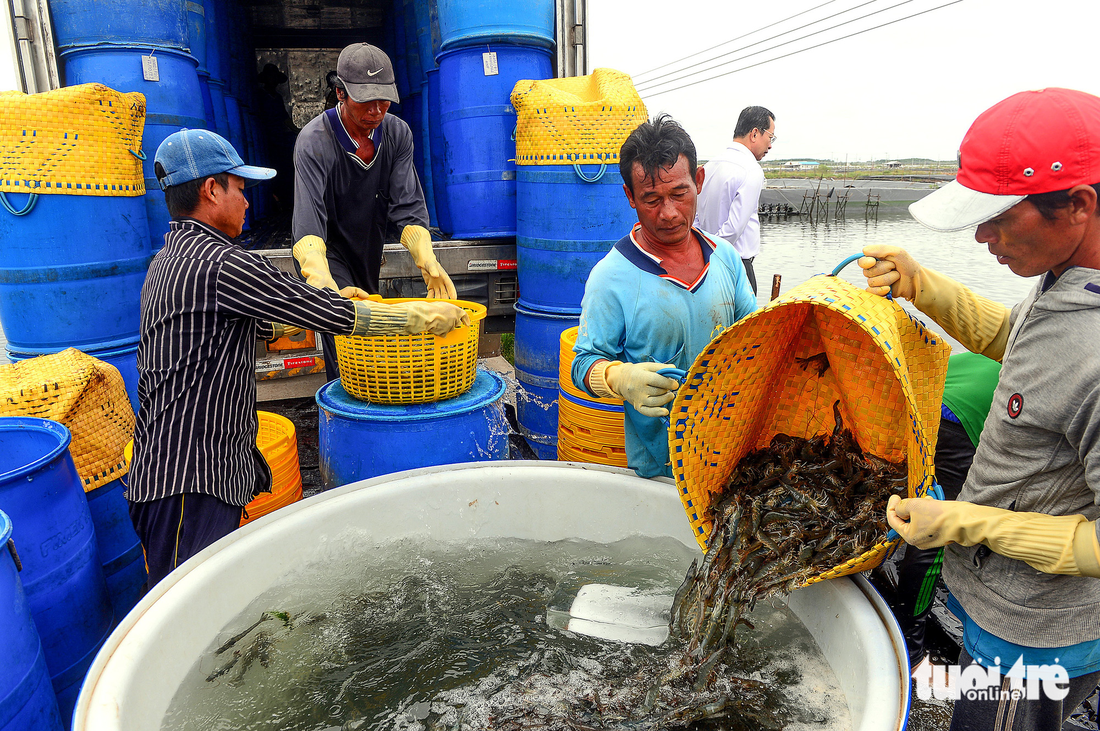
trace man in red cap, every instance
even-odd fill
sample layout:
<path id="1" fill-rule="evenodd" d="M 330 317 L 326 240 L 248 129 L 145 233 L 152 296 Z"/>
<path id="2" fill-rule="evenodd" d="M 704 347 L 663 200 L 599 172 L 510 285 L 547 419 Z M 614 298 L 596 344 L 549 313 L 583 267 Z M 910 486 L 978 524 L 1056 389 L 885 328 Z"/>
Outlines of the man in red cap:
<path id="1" fill-rule="evenodd" d="M 906 298 L 970 350 L 1002 362 L 1000 378 L 972 465 L 957 501 L 890 498 L 887 521 L 909 543 L 922 549 L 946 546 L 943 571 L 951 595 L 949 606 L 964 624 L 964 647 L 959 663 L 1002 667 L 1000 685 L 956 702 L 951 729 L 1058 729 L 1073 708 L 1097 686 L 1100 674 L 1100 561 L 1097 522 L 1100 506 L 1100 98 L 1078 91 L 1052 88 L 1016 94 L 990 108 L 975 121 L 961 143 L 958 179 L 909 207 L 914 218 L 934 230 L 953 231 L 976 226 L 975 238 L 1017 275 L 1040 278 L 1029 298 L 1011 309 L 978 295 L 960 283 L 919 264 L 901 248 L 868 246 L 861 261 L 871 292 Z"/>

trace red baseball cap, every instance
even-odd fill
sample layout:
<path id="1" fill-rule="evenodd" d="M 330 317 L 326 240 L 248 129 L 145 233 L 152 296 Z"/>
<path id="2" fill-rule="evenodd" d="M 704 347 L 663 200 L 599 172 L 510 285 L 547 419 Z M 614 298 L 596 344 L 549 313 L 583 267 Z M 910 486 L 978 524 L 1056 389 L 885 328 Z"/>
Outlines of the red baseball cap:
<path id="1" fill-rule="evenodd" d="M 956 180 L 911 205 L 909 211 L 917 221 L 935 230 L 954 231 L 978 225 L 999 215 L 1030 195 L 1068 189 L 1076 185 L 1100 183 L 1100 97 L 1060 87 L 1017 93 L 982 113 L 970 127 L 959 148 L 959 170 Z"/>

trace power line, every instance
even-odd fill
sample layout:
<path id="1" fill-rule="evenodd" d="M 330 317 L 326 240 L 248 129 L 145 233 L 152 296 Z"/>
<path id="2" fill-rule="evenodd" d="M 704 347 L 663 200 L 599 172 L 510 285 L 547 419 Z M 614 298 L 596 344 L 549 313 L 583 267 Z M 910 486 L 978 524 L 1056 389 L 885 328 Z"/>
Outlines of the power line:
<path id="1" fill-rule="evenodd" d="M 657 80 L 667 76 L 674 75 L 695 67 L 741 51 L 752 47 L 764 43 L 774 40 L 783 36 L 812 26 L 843 14 L 848 13 L 878 1 L 876 0 L 866 0 L 868 1 L 847 9 L 819 19 L 806 24 L 783 32 L 741 47 L 733 49 L 729 51 L 681 68 L 655 77 L 638 82 L 636 82 L 636 86 L 642 86 L 653 85 Z M 755 31 L 752 33 L 746 34 L 722 43 L 707 50 L 711 50 L 720 46 L 759 32 L 760 31 Z M 867 16 L 862 16 L 854 20 L 858 20 Z M 671 63 L 680 63 L 678 61 Z M 771 27 L 772 26 L 767 26 L 764 28 Z M 696 56 L 700 54 L 692 54 Z M 741 59 L 733 59 L 737 61 Z M 681 61 L 686 59 L 680 59 Z"/>
<path id="2" fill-rule="evenodd" d="M 875 26 L 817 44 L 753 64 L 710 77 L 671 88 L 650 93 L 649 96 L 656 96 L 710 81 L 742 71 L 757 67 L 775 61 L 792 56 L 842 40 L 922 15 L 962 2 L 964 0 L 955 0 L 944 4 Z M 672 83 L 677 80 L 673 80 L 665 83 Z"/>
<path id="3" fill-rule="evenodd" d="M 710 47 L 681 58 L 665 63 L 658 67 L 632 75 L 635 78 L 660 70 L 723 46 L 780 24 L 821 8 L 837 1 L 835 0 L 828 0 L 817 6 L 762 27 L 758 29 L 742 35 L 722 42 Z"/>
<path id="4" fill-rule="evenodd" d="M 640 90 L 684 80 L 729 64 L 797 42 L 847 25 L 861 21 L 874 15 L 880 14 L 912 2 L 914 0 L 903 0 L 896 4 L 880 9 L 823 29 L 812 32 L 796 38 L 779 43 L 767 48 L 740 56 L 685 75 L 662 82 L 653 83 L 643 81 L 635 87 Z M 772 40 L 786 34 L 780 34 L 766 40 Z M 857 8 L 875 1 L 871 0 Z M 736 49 L 733 53 L 744 49 Z M 722 54 L 719 58 L 728 54 Z"/>

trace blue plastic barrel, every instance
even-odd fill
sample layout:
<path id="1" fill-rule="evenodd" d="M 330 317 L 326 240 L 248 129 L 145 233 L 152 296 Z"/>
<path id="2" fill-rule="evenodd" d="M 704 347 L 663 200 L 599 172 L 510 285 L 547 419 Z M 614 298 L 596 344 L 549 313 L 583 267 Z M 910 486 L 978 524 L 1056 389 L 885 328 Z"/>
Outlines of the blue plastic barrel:
<path id="1" fill-rule="evenodd" d="M 415 16 L 416 36 L 421 67 L 426 79 L 426 72 L 437 67 L 435 56 L 438 49 L 433 46 L 433 37 L 431 19 L 431 10 L 432 0 L 414 0 L 413 11 Z"/>
<path id="2" fill-rule="evenodd" d="M 188 25 L 188 52 L 197 59 L 199 72 L 207 72 L 206 59 L 206 28 L 205 9 L 202 1 L 190 0 L 185 0 L 186 17 Z"/>
<path id="3" fill-rule="evenodd" d="M 91 516 L 80 480 L 68 450 L 71 437 L 67 427 L 50 420 L 19 417 L 0 417 L 0 509 L 7 513 L 13 524 L 13 537 L 23 563 L 22 580 L 30 610 L 40 635 L 47 666 L 62 717 L 70 719 L 85 673 L 113 626 L 113 613 L 99 557 Z"/>
<path id="4" fill-rule="evenodd" d="M 415 10 L 415 0 L 400 0 L 404 5 L 403 16 L 406 40 L 405 47 L 405 54 L 410 94 L 419 93 L 420 88 L 425 79 L 424 74 L 424 65 L 420 57 L 420 46 L 418 38 L 418 28 Z"/>
<path id="5" fill-rule="evenodd" d="M 328 489 L 360 480 L 409 469 L 456 463 L 508 459 L 508 427 L 503 408 L 504 380 L 494 373 L 480 369 L 470 390 L 454 398 L 438 402 L 413 405 L 378 405 L 354 399 L 347 394 L 339 380 L 328 383 L 317 392 L 316 401 L 319 407 L 319 457 L 322 485 Z"/>
<path id="6" fill-rule="evenodd" d="M 428 109 L 426 125 L 429 137 L 430 160 L 437 226 L 445 235 L 452 235 L 453 225 L 451 218 L 446 186 L 445 163 L 445 148 L 439 116 L 439 71 L 437 67 L 427 72 L 428 89 L 426 94 Z"/>
<path id="7" fill-rule="evenodd" d="M 87 502 L 94 526 L 98 552 L 115 618 L 120 620 L 133 608 L 143 595 L 143 589 L 147 576 L 141 542 L 135 531 L 129 515 L 128 503 L 124 497 L 125 486 L 121 478 L 86 493 Z"/>
<path id="8" fill-rule="evenodd" d="M 225 98 L 225 86 L 223 82 L 218 81 L 211 77 L 208 83 L 214 120 L 214 130 L 225 139 L 229 139 L 230 134 L 228 120 Z"/>
<path id="9" fill-rule="evenodd" d="M 502 41 L 552 49 L 555 45 L 555 12 L 553 0 L 438 0 L 438 18 L 442 50 Z"/>
<path id="10" fill-rule="evenodd" d="M 578 325 L 580 311 L 578 306 L 576 313 L 558 313 L 542 311 L 528 306 L 522 301 L 515 304 L 515 374 L 520 387 L 516 394 L 516 407 L 519 430 L 540 459 L 557 459 L 559 368 L 560 339 L 562 331 Z"/>
<path id="11" fill-rule="evenodd" d="M 423 132 L 423 106 L 418 86 L 417 93 L 411 93 L 403 98 L 400 106 L 402 119 L 409 125 L 413 140 L 413 163 L 419 179 L 422 183 L 425 179 L 424 170 L 425 165 L 429 163 L 429 159 L 425 157 L 425 149 L 421 143 Z"/>
<path id="12" fill-rule="evenodd" d="M 440 121 L 445 153 L 445 180 L 454 237 L 475 239 L 516 236 L 515 179 L 516 175 L 514 134 L 517 118 L 510 102 L 511 90 L 520 79 L 545 79 L 553 76 L 550 52 L 544 49 L 504 45 L 490 47 L 466 48 L 441 53 L 439 57 Z M 495 53 L 498 73 L 486 76 L 483 53 Z"/>
<path id="13" fill-rule="evenodd" d="M 102 350 L 80 348 L 82 352 L 109 363 L 118 369 L 123 378 L 128 398 L 135 413 L 139 410 L 137 393 L 138 377 L 136 362 L 136 355 L 138 346 L 135 344 L 122 347 Z M 22 352 L 9 348 L 7 352 L 11 362 L 18 362 L 42 355 L 58 352 L 66 348 L 57 348 L 39 352 Z"/>
<path id="14" fill-rule="evenodd" d="M 393 25 L 393 47 L 387 52 L 394 68 L 395 80 L 399 98 L 403 100 L 410 91 L 410 79 L 406 52 L 407 36 L 404 15 L 404 4 L 399 0 L 394 0 L 389 15 L 392 19 Z"/>
<path id="15" fill-rule="evenodd" d="M 15 559 L 18 548 L 12 540 L 12 524 L 7 515 L 0 511 L 0 643 L 3 647 L 4 661 L 0 663 L 0 731 L 60 731 L 64 729 L 53 688 L 51 684 L 39 635 L 32 618 Z"/>
<path id="16" fill-rule="evenodd" d="M 52 352 L 69 347 L 106 349 L 137 345 L 138 340 L 140 292 L 151 257 L 145 206 L 142 197 L 39 195 L 27 215 L 17 216 L 0 209 L 0 315 L 9 349 L 26 353 Z M 7 193 L 2 195 L 18 210 L 28 206 L 29 195 Z M 79 226 L 79 236 L 74 236 L 74 226 Z"/>
<path id="17" fill-rule="evenodd" d="M 629 231 L 637 218 L 624 193 L 617 164 L 551 166 L 517 165 L 517 249 L 519 290 L 525 303 L 540 310 L 571 313 L 579 311 L 586 281 L 593 266 Z"/>
<path id="18" fill-rule="evenodd" d="M 153 252 L 163 247 L 163 237 L 168 232 L 170 216 L 154 172 L 154 159 L 157 148 L 166 137 L 182 128 L 205 129 L 206 119 L 195 57 L 185 52 L 168 49 L 157 49 L 153 54 L 158 66 L 159 81 L 146 81 L 143 74 L 142 56 L 149 56 L 149 50 L 125 45 L 104 45 L 95 47 L 70 49 L 61 53 L 68 85 L 97 82 L 121 92 L 141 92 L 146 97 L 146 116 L 141 146 L 147 158 L 142 164 L 147 192 L 145 199 L 150 237 Z"/>
<path id="19" fill-rule="evenodd" d="M 422 167 L 417 170 L 420 175 L 431 224 L 438 227 L 438 218 L 435 201 L 433 175 L 433 168 L 430 127 L 434 121 L 431 117 L 429 95 L 430 89 L 426 79 L 422 86 L 420 95 L 421 109 L 420 130 L 414 144 L 421 149 Z"/>
<path id="20" fill-rule="evenodd" d="M 56 42 L 60 49 L 101 44 L 138 44 L 164 48 L 185 49 L 190 41 L 185 0 L 50 0 L 50 8 Z"/>
<path id="21" fill-rule="evenodd" d="M 219 23 L 224 20 L 222 3 L 218 0 L 203 0 L 203 13 L 205 25 L 205 32 L 204 36 L 205 48 L 204 54 L 205 60 L 204 66 L 210 75 L 212 79 L 224 82 L 223 56 L 219 31 Z"/>

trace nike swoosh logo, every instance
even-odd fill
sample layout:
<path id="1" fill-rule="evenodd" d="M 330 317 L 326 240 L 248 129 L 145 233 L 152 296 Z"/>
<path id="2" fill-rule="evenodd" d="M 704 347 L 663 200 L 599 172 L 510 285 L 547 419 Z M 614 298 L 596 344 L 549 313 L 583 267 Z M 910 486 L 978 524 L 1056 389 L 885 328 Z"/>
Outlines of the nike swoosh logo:
<path id="1" fill-rule="evenodd" d="M 366 71 L 367 75 L 372 77 L 382 72 L 384 70 L 381 68 L 376 71 L 372 72 L 370 71 Z"/>

